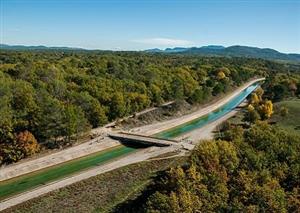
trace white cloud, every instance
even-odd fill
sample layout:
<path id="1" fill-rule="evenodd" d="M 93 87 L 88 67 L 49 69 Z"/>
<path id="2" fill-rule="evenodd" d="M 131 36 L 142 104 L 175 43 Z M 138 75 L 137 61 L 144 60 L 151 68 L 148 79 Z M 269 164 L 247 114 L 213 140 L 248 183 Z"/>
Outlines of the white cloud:
<path id="1" fill-rule="evenodd" d="M 139 43 L 152 45 L 167 46 L 178 46 L 183 45 L 181 46 L 190 45 L 193 43 L 191 41 L 178 39 L 162 38 L 145 38 L 147 39 L 143 39 L 131 40 L 134 42 Z"/>
<path id="2" fill-rule="evenodd" d="M 19 28 L 11 28 L 9 29 L 8 30 L 8 31 L 15 32 L 21 32 L 21 29 Z"/>

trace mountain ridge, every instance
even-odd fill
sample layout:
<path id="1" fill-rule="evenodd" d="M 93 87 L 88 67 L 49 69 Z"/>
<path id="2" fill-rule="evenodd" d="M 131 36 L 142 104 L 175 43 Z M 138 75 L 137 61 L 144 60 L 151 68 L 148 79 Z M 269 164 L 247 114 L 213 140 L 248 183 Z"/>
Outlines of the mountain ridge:
<path id="1" fill-rule="evenodd" d="M 263 48 L 247 46 L 239 45 L 235 45 L 226 47 L 219 45 L 206 45 L 208 46 L 194 47 L 178 47 L 162 49 L 156 48 L 143 50 L 138 52 L 154 53 L 167 54 L 186 54 L 206 56 L 212 56 L 235 57 L 239 57 L 260 58 L 270 60 L 274 60 L 291 61 L 300 62 L 300 54 L 296 53 L 283 53 L 273 49 L 269 48 Z M 35 46 L 15 45 L 0 44 L 0 49 L 7 50 L 50 50 L 73 51 L 96 51 L 98 50 L 91 50 L 82 48 L 72 47 L 49 47 L 42 45 Z M 98 51 L 108 51 L 106 50 L 99 50 Z"/>
<path id="2" fill-rule="evenodd" d="M 155 52 L 164 53 L 171 53 L 190 54 L 194 54 L 208 56 L 220 56 L 239 57 L 260 58 L 272 60 L 287 60 L 300 62 L 300 54 L 294 53 L 282 53 L 276 50 L 269 48 L 261 48 L 248 46 L 236 45 L 226 47 L 218 45 L 207 45 L 209 46 L 195 47 L 183 48 L 179 47 L 171 48 L 167 48 L 163 50 L 155 48 Z M 151 50 L 146 50 L 146 52 L 151 52 Z M 179 49 L 181 51 L 175 51 Z"/>
<path id="3" fill-rule="evenodd" d="M 0 44 L 0 49 L 11 50 L 85 50 L 87 49 L 75 47 L 59 46 L 55 47 L 57 46 L 50 47 L 42 45 L 28 45 L 30 46 L 24 45 L 16 45 Z"/>

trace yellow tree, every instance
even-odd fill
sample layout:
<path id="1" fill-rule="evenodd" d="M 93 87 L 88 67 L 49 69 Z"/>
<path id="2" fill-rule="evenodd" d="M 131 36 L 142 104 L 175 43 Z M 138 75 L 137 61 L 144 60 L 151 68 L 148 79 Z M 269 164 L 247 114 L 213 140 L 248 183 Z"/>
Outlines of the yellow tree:
<path id="1" fill-rule="evenodd" d="M 224 72 L 223 71 L 219 71 L 217 74 L 217 79 L 220 80 L 224 79 L 226 76 Z"/>
<path id="2" fill-rule="evenodd" d="M 218 69 L 218 71 L 222 71 L 226 76 L 230 75 L 231 71 L 226 67 L 222 67 Z"/>
<path id="3" fill-rule="evenodd" d="M 33 134 L 26 130 L 27 131 L 21 132 L 16 136 L 17 147 L 18 146 L 21 150 L 21 151 L 25 156 L 29 156 L 39 151 L 40 148 L 38 143 Z"/>
<path id="4" fill-rule="evenodd" d="M 252 104 L 249 104 L 247 107 L 248 112 L 255 110 L 255 109 Z"/>
<path id="5" fill-rule="evenodd" d="M 257 106 L 259 104 L 260 100 L 260 99 L 256 93 L 252 93 L 251 96 L 251 100 L 250 101 L 253 106 Z"/>
<path id="6" fill-rule="evenodd" d="M 260 101 L 262 100 L 262 97 L 264 93 L 264 90 L 260 87 L 258 87 L 255 91 L 255 92 L 257 95 Z"/>
<path id="7" fill-rule="evenodd" d="M 264 102 L 259 108 L 259 111 L 262 119 L 266 119 L 270 118 L 274 111 L 273 110 L 273 106 L 272 101 L 268 100 L 266 102 L 265 100 L 265 104 Z"/>

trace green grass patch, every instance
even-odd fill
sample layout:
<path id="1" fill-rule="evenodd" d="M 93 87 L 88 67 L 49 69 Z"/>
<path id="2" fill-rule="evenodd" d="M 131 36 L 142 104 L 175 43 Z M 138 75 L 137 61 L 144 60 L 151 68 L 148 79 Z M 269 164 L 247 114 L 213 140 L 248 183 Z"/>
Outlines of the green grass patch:
<path id="1" fill-rule="evenodd" d="M 80 158 L 64 163 L 51 167 L 47 168 L 28 174 L 11 179 L 6 181 L 0 182 L 0 201 L 10 196 L 20 193 L 59 179 L 76 173 L 83 170 L 102 164 L 116 158 L 132 152 L 136 149 L 123 146 L 119 146 L 84 157 Z"/>
<path id="2" fill-rule="evenodd" d="M 275 112 L 273 116 L 272 117 L 272 121 L 276 122 L 276 125 L 280 126 L 280 127 L 285 129 L 291 132 L 295 133 L 300 134 L 300 99 L 293 99 L 291 100 L 287 100 L 276 103 L 275 104 Z M 280 108 L 282 107 L 286 107 L 288 110 L 288 114 L 285 116 L 281 116 L 280 113 Z"/>

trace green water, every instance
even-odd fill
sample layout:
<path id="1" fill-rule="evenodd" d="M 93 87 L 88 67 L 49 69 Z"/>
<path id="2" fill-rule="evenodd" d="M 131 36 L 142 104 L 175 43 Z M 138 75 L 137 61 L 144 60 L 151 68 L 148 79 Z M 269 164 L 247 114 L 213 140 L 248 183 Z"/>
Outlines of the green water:
<path id="1" fill-rule="evenodd" d="M 124 146 L 120 146 L 107 150 L 77 159 L 35 172 L 14 178 L 6 181 L 0 182 L 0 200 L 4 199 L 8 197 L 34 188 L 45 184 L 79 172 L 107 162 L 118 157 L 125 156 L 125 155 L 135 151 L 137 149 Z M 200 128 L 209 123 L 223 116 L 229 112 L 241 103 L 259 84 L 253 84 L 231 100 L 226 104 L 217 110 L 199 118 L 166 131 L 164 131 L 155 135 L 156 137 L 167 138 L 173 138 L 190 131 Z"/>
<path id="2" fill-rule="evenodd" d="M 128 147 L 123 146 L 119 146 L 106 151 L 97 153 L 84 157 L 67 162 L 59 165 L 44 169 L 28 174 L 11 179 L 6 181 L 0 182 L 0 199 L 3 199 L 9 196 L 31 189 L 38 186 L 43 185 L 51 181 L 54 181 L 59 179 L 70 175 L 83 170 L 91 168 L 95 166 L 100 165 L 112 159 L 123 156 L 136 150 L 136 149 Z"/>
<path id="3" fill-rule="evenodd" d="M 156 137 L 169 139 L 167 138 L 174 138 L 179 136 L 183 134 L 194 130 L 202 127 L 222 117 L 226 114 L 233 110 L 236 107 L 242 102 L 244 101 L 246 97 L 250 94 L 257 88 L 259 84 L 255 83 L 244 90 L 224 105 L 216 110 L 206 115 L 183 124 L 167 130 L 154 135 L 156 136 Z"/>

